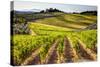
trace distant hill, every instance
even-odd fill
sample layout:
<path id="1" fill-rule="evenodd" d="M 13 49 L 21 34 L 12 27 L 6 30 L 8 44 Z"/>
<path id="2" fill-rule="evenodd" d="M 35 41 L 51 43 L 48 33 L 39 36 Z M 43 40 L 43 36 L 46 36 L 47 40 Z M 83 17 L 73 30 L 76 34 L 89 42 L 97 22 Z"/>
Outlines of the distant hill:
<path id="1" fill-rule="evenodd" d="M 12 10 L 15 11 L 15 12 L 20 14 L 25 13 L 34 13 L 42 11 L 39 9 L 29 9 L 31 10 L 27 9 L 22 9 L 24 10 Z"/>
<path id="2" fill-rule="evenodd" d="M 31 14 L 35 12 L 31 11 L 20 11 L 14 10 L 10 12 L 14 12 L 16 14 Z"/>

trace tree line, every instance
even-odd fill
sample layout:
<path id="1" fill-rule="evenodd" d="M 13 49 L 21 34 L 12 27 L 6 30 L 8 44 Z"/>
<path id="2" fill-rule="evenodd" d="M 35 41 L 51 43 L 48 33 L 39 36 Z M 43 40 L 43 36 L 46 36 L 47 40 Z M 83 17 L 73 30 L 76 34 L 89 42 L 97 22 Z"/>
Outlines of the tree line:
<path id="1" fill-rule="evenodd" d="M 92 15 L 97 15 L 97 11 L 85 11 L 83 12 L 79 13 L 81 14 Z"/>
<path id="2" fill-rule="evenodd" d="M 60 10 L 55 8 L 50 8 L 48 9 L 39 11 L 41 12 L 39 13 L 43 13 L 54 12 L 64 12 Z"/>

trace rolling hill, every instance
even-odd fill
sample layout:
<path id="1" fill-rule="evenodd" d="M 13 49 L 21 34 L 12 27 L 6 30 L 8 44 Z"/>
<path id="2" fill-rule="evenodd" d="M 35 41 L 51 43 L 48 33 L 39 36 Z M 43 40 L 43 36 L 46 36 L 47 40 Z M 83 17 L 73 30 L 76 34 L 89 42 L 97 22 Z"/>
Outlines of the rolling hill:
<path id="1" fill-rule="evenodd" d="M 64 63 L 75 62 L 92 61 L 96 61 L 97 59 L 97 28 L 96 30 L 97 24 L 97 16 L 95 15 L 91 15 L 75 14 L 71 14 L 59 12 L 50 12 L 52 13 L 47 13 L 31 14 L 31 17 L 31 18 L 36 20 L 31 21 L 27 21 L 27 23 L 23 22 L 20 20 L 22 22 L 14 22 L 13 29 L 14 30 L 20 33 L 21 34 L 15 34 L 11 36 L 11 40 L 12 46 L 11 50 L 12 54 L 11 56 L 12 56 L 11 60 L 13 61 L 12 64 L 13 65 L 25 65 L 42 64 L 47 64 Z M 25 15 L 19 16 L 21 17 L 26 17 L 30 16 L 30 13 L 29 15 Z M 29 33 L 26 34 L 24 33 L 27 29 Z M 19 18 L 18 16 L 18 20 Z"/>

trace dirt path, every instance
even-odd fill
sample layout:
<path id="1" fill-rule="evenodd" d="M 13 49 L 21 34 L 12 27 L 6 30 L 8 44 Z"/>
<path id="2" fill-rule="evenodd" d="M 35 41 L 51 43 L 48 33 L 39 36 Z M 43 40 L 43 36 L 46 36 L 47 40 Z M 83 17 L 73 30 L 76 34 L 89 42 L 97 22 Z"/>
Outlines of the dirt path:
<path id="1" fill-rule="evenodd" d="M 30 28 L 30 33 L 29 34 L 34 36 L 38 35 L 31 29 Z"/>
<path id="2" fill-rule="evenodd" d="M 59 40 L 57 39 L 54 43 L 49 50 L 47 55 L 45 59 L 42 64 L 52 64 L 57 63 L 57 56 L 58 58 L 57 53 L 57 47 Z"/>
<path id="3" fill-rule="evenodd" d="M 68 62 L 74 62 L 78 60 L 78 57 L 75 50 L 70 42 L 68 38 L 64 38 L 64 51 L 65 63 Z"/>
<path id="4" fill-rule="evenodd" d="M 96 54 L 92 52 L 88 47 L 87 49 L 85 45 L 82 41 L 78 40 L 79 50 L 81 56 L 85 58 L 83 59 L 92 60 L 97 60 L 96 55 Z"/>
<path id="5" fill-rule="evenodd" d="M 39 54 L 39 50 L 40 50 L 42 46 L 36 50 L 24 61 L 21 65 L 25 65 L 36 64 L 40 61 L 38 54 Z"/>

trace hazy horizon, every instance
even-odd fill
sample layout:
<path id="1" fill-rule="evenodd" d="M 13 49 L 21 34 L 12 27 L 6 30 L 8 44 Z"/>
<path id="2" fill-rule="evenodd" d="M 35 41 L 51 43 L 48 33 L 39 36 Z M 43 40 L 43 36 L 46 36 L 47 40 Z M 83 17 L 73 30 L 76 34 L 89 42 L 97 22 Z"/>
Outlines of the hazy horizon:
<path id="1" fill-rule="evenodd" d="M 62 4 L 48 3 L 37 2 L 27 1 L 14 1 L 14 10 L 23 11 L 31 10 L 31 11 L 35 9 L 38 10 L 44 10 L 50 8 L 55 8 L 65 12 L 77 12 L 90 11 L 97 11 L 97 7 L 95 6 L 81 5 L 67 4 Z"/>

